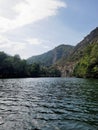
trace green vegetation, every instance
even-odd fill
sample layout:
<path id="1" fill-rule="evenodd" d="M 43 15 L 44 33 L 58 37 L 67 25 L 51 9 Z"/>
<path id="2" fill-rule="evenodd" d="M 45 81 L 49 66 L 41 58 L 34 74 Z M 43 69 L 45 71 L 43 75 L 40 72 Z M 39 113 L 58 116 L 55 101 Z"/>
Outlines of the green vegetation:
<path id="1" fill-rule="evenodd" d="M 61 45 L 57 47 L 52 50 L 45 53 L 41 55 L 31 57 L 26 60 L 21 60 L 19 56 L 20 55 L 10 56 L 8 55 L 3 52 L 0 52 L 0 78 L 6 78 L 29 77 L 58 77 L 63 76 L 67 77 L 72 76 L 88 78 L 98 78 L 98 27 L 97 27 L 79 43 L 74 47 L 69 45 Z"/>
<path id="2" fill-rule="evenodd" d="M 45 66 L 50 66 L 54 64 L 64 57 L 66 59 L 71 51 L 72 51 L 74 47 L 69 45 L 61 45 L 57 47 L 52 50 L 45 53 L 41 55 L 31 57 L 27 59 L 27 62 L 30 64 L 34 63 L 38 63 Z"/>
<path id="3" fill-rule="evenodd" d="M 78 77 L 94 78 L 98 78 L 98 27 L 96 28 L 89 34 L 85 37 L 84 38 L 84 39 L 75 46 L 67 58 L 65 57 L 61 58 L 61 60 L 59 60 L 56 64 L 57 67 L 60 68 L 61 71 L 63 76 L 69 76 L 69 74 Z M 69 73 L 68 74 L 65 72 L 69 71 Z"/>
<path id="4" fill-rule="evenodd" d="M 51 67 L 47 68 L 49 67 L 45 67 L 38 65 L 40 64 L 35 63 L 28 65 L 26 61 L 27 60 L 21 60 L 19 55 L 15 55 L 14 57 L 8 55 L 3 52 L 0 52 L 0 78 L 15 78 L 30 77 L 42 77 L 40 76 L 47 77 L 45 76 L 49 77 L 52 76 L 50 77 L 55 77 L 53 76 L 57 77 L 61 76 L 60 72 L 55 68 Z"/>
<path id="5" fill-rule="evenodd" d="M 98 43 L 91 43 L 93 44 L 89 44 L 87 48 L 84 50 L 84 54 L 82 58 L 80 60 L 76 65 L 75 69 L 74 70 L 74 75 L 78 77 L 82 77 L 93 78 L 98 78 Z"/>
<path id="6" fill-rule="evenodd" d="M 41 77 L 61 77 L 61 73 L 57 68 L 50 66 L 52 67 L 46 67 L 42 66 L 41 69 Z"/>

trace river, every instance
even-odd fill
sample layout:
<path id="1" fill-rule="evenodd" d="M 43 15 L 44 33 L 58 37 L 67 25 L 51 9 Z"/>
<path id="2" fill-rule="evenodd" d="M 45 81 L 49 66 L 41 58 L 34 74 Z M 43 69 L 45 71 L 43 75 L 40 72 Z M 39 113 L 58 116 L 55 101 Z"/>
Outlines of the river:
<path id="1" fill-rule="evenodd" d="M 98 80 L 90 79 L 67 78 L 28 78 L 26 79 L 0 79 L 0 130 L 98 130 Z"/>

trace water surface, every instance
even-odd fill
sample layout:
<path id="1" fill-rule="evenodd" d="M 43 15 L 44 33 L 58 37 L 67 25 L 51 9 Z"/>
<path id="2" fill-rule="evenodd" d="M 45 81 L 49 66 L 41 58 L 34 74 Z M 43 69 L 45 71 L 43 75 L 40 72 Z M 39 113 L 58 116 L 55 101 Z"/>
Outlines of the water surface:
<path id="1" fill-rule="evenodd" d="M 87 79 L 69 78 L 35 78 L 33 79 L 1 79 L 0 82 L 0 130 L 97 130 L 98 128 L 98 80 Z"/>

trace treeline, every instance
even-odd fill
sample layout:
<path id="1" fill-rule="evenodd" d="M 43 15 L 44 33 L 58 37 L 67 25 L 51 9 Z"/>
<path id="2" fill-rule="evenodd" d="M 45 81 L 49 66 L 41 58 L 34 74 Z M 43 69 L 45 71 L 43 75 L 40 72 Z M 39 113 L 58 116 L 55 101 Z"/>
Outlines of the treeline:
<path id="1" fill-rule="evenodd" d="M 3 52 L 0 52 L 0 78 L 17 78 L 32 77 L 60 77 L 61 75 L 60 71 L 53 67 L 44 67 L 39 64 L 33 63 L 35 64 L 28 65 L 30 64 L 27 64 L 26 60 L 21 60 L 20 56 L 19 55 L 11 56 L 8 55 Z"/>
<path id="2" fill-rule="evenodd" d="M 88 44 L 90 45 L 85 49 L 84 54 L 83 56 L 77 64 L 74 70 L 74 75 L 77 77 L 93 78 L 98 78 L 98 43 L 90 43 L 92 44 Z"/>

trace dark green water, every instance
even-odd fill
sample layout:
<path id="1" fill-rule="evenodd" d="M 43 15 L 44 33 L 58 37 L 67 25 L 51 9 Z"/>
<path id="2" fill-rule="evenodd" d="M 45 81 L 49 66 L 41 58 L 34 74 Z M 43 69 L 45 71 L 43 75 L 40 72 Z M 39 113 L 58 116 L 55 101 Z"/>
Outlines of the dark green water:
<path id="1" fill-rule="evenodd" d="M 54 130 L 98 130 L 98 80 L 87 79 L 69 78 L 43 78 L 35 79 L 37 78 L 33 79 L 4 79 L 0 80 L 0 130 Z"/>

